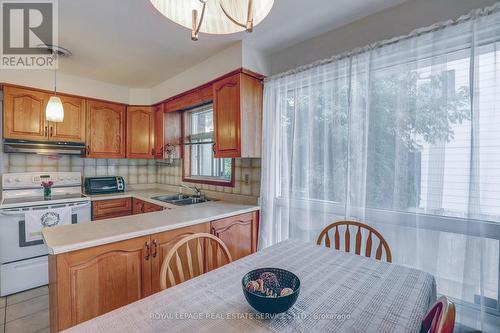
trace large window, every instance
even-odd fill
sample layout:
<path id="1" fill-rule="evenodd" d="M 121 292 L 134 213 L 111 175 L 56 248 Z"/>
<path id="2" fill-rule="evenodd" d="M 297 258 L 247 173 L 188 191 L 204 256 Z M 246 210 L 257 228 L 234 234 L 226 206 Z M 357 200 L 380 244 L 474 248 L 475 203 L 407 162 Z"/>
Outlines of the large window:
<path id="1" fill-rule="evenodd" d="M 414 267 L 431 273 L 437 281 L 437 291 L 452 298 L 459 306 L 459 322 L 480 329 L 484 319 L 500 322 L 500 130 L 500 11 L 410 36 L 322 63 L 293 73 L 268 79 L 265 86 L 262 204 L 261 247 L 291 238 L 314 242 L 325 225 L 341 219 L 358 220 L 371 225 L 381 232 L 390 245 L 394 263 Z"/>
<path id="2" fill-rule="evenodd" d="M 215 158 L 213 150 L 214 140 L 214 124 L 212 103 L 184 112 L 183 116 L 184 130 L 184 160 L 183 170 L 184 174 L 183 181 L 221 185 L 232 185 L 233 175 L 233 159 Z"/>

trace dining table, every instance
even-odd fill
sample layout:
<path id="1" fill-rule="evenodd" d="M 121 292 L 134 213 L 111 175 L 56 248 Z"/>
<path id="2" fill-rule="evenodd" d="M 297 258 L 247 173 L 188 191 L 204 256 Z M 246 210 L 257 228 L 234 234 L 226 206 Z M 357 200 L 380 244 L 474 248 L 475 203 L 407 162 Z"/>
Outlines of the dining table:
<path id="1" fill-rule="evenodd" d="M 120 332 L 308 332 L 419 332 L 422 319 L 436 299 L 436 282 L 432 275 L 417 269 L 361 256 L 296 240 L 286 240 L 180 284 L 67 329 L 71 333 Z M 299 277 L 301 284 L 297 301 L 287 312 L 273 315 L 259 313 L 247 303 L 242 289 L 242 277 L 252 269 L 274 267 L 288 270 Z"/>

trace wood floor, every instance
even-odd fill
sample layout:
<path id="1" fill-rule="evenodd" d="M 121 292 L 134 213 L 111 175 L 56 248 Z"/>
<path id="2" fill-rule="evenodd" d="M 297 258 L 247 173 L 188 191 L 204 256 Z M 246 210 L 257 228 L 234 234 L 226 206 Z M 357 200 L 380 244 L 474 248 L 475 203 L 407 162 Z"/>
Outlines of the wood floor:
<path id="1" fill-rule="evenodd" d="M 47 286 L 41 287 L 5 297 L 0 297 L 0 333 L 49 333 L 48 290 Z"/>

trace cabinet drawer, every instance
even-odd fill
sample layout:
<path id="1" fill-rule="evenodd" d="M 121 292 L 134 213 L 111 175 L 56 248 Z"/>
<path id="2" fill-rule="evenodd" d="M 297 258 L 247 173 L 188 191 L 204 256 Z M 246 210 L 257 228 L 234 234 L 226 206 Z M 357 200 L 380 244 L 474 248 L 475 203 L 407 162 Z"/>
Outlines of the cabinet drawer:
<path id="1" fill-rule="evenodd" d="M 92 207 L 92 211 L 93 219 L 100 219 L 114 217 L 130 215 L 132 211 L 132 203 L 130 198 L 123 198 L 125 199 L 120 199 L 102 200 L 93 202 Z"/>

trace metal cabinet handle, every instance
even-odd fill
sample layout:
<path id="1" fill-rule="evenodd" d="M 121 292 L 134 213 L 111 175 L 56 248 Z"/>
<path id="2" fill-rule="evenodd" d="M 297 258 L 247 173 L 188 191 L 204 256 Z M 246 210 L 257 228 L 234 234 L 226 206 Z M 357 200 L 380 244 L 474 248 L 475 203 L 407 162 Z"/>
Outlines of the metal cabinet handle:
<path id="1" fill-rule="evenodd" d="M 48 126 L 45 126 L 44 131 L 44 136 L 46 136 L 47 138 L 48 134 Z"/>
<path id="2" fill-rule="evenodd" d="M 158 253 L 158 244 L 156 239 L 154 240 L 153 241 L 154 249 L 153 258 L 157 258 L 156 257 Z"/>
<path id="3" fill-rule="evenodd" d="M 213 143 L 212 148 L 213 153 L 216 154 L 216 145 L 217 144 Z"/>
<path id="4" fill-rule="evenodd" d="M 50 130 L 50 137 L 54 136 L 53 135 L 53 128 L 51 125 Z"/>
<path id="5" fill-rule="evenodd" d="M 150 245 L 149 241 L 146 241 L 145 245 L 146 247 L 146 253 L 145 260 L 149 260 L 150 256 Z"/>

